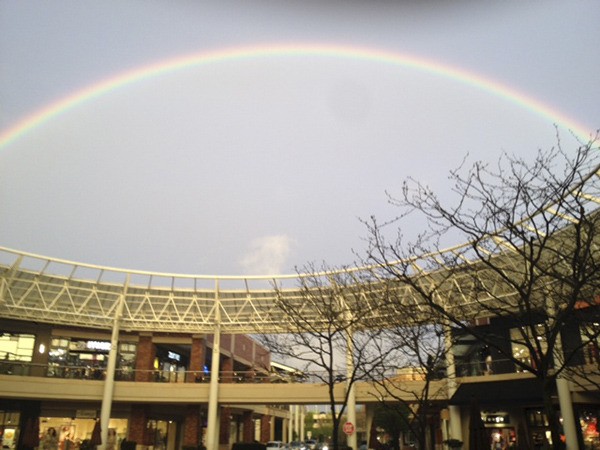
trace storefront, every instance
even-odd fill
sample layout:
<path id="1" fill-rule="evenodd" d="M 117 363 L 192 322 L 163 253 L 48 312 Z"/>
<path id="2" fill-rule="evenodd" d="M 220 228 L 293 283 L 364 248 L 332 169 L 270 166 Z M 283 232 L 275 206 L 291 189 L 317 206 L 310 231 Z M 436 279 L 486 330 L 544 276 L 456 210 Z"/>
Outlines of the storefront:
<path id="1" fill-rule="evenodd" d="M 156 381 L 169 382 L 185 382 L 186 371 L 189 364 L 189 356 L 183 352 L 181 348 L 161 345 L 156 347 L 156 355 L 154 363 Z"/>
<path id="2" fill-rule="evenodd" d="M 584 448 L 586 450 L 600 450 L 600 431 L 599 427 L 600 419 L 600 410 L 596 407 L 579 407 L 579 413 L 580 423 Z"/>
<path id="3" fill-rule="evenodd" d="M 51 341 L 48 357 L 48 376 L 57 377 L 100 380 L 104 378 L 111 345 L 110 341 L 59 337 L 54 337 Z M 117 372 L 116 378 L 122 380 L 132 380 L 135 366 L 136 344 L 124 342 L 119 345 Z"/>
<path id="4" fill-rule="evenodd" d="M 91 439 L 93 430 L 96 423 L 97 410 L 77 410 L 74 417 L 41 417 L 39 427 L 41 436 L 45 435 L 50 431 L 54 430 L 59 440 L 59 450 L 75 450 L 86 447 L 86 443 Z M 109 421 L 109 429 L 108 433 L 114 441 L 114 446 L 113 450 L 117 450 L 121 441 L 126 438 L 128 422 L 127 419 L 117 419 L 111 418 Z"/>
<path id="5" fill-rule="evenodd" d="M 515 445 L 517 440 L 517 433 L 514 424 L 514 420 L 507 411 L 482 411 L 481 415 L 487 432 L 488 440 L 490 449 L 505 449 Z"/>
<path id="6" fill-rule="evenodd" d="M 4 450 L 8 449 L 11 450 L 15 449 L 18 441 L 20 430 L 19 426 L 20 414 L 18 411 L 12 411 L 0 410 L 0 442 Z"/>
<path id="7" fill-rule="evenodd" d="M 21 363 L 31 363 L 34 350 L 35 336 L 31 334 L 15 333 L 10 333 L 4 332 L 0 334 L 0 374 L 21 375 L 27 375 L 28 365 L 18 364 Z"/>

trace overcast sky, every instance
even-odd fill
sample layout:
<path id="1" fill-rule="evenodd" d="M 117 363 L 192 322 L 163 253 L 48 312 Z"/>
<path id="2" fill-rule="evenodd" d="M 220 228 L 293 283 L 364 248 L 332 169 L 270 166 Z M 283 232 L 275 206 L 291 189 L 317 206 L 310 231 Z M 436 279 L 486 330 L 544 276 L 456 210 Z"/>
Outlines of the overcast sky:
<path id="1" fill-rule="evenodd" d="M 256 1 L 0 1 L 0 134 L 33 114 L 77 92 L 134 69 L 188 55 L 276 45 L 307 50 L 294 55 L 269 56 L 252 54 L 149 76 L 73 106 L 0 147 L 0 246 L 76 261 L 134 269 L 197 274 L 288 274 L 307 263 L 350 264 L 364 248 L 365 229 L 359 220 L 374 215 L 383 219 L 394 215 L 384 191 L 397 192 L 403 179 L 410 175 L 444 192 L 448 170 L 458 166 L 467 152 L 471 159 L 497 160 L 502 151 L 527 156 L 556 144 L 555 123 L 566 149 L 577 146 L 565 123 L 576 124 L 580 135 L 600 128 L 600 4 L 597 0 L 557 1 Z M 311 54 L 310 50 L 325 45 L 384 52 L 428 62 L 443 69 L 437 72 L 357 57 Z M 443 74 L 451 67 L 520 93 L 556 112 L 554 120 L 499 94 Z"/>

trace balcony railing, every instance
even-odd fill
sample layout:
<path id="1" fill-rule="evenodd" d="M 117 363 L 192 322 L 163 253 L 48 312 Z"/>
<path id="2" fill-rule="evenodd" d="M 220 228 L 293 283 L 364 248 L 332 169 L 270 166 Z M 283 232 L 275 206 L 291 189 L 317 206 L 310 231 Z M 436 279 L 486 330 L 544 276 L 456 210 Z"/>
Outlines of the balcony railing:
<path id="1" fill-rule="evenodd" d="M 35 364 L 27 361 L 11 360 L 0 360 L 0 375 L 26 376 L 86 380 L 106 380 L 106 369 L 101 367 L 60 365 L 52 364 Z M 328 379 L 328 375 L 322 372 L 300 373 L 259 372 L 251 371 L 220 371 L 219 376 L 219 383 L 305 383 L 322 384 Z M 177 371 L 143 370 L 127 368 L 117 368 L 115 372 L 115 381 L 136 382 L 183 383 L 210 383 L 211 373 L 199 371 Z M 502 360 L 498 359 L 489 364 L 482 362 L 456 362 L 456 377 L 474 377 L 516 373 L 523 372 L 510 360 Z M 387 378 L 399 381 L 412 381 L 425 380 L 426 376 L 424 369 L 411 368 L 410 372 L 406 370 L 387 374 Z M 448 377 L 444 368 L 432 373 L 430 380 L 442 380 Z M 335 383 L 346 383 L 346 375 L 340 371 L 333 374 Z M 585 372 L 586 367 L 597 372 L 598 364 L 587 361 L 585 365 L 581 367 Z"/>

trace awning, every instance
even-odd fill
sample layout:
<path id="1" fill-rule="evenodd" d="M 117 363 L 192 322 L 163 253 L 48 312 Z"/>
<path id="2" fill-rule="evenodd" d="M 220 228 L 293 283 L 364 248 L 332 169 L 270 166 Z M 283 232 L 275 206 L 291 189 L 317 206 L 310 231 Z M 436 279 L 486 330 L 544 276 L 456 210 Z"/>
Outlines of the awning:
<path id="1" fill-rule="evenodd" d="M 451 405 L 469 405 L 473 397 L 479 400 L 480 405 L 499 405 L 521 403 L 541 402 L 543 398 L 542 393 L 543 393 L 542 386 L 539 380 L 535 378 L 528 378 L 524 379 L 519 379 L 496 381 L 487 381 L 462 383 L 450 400 Z"/>

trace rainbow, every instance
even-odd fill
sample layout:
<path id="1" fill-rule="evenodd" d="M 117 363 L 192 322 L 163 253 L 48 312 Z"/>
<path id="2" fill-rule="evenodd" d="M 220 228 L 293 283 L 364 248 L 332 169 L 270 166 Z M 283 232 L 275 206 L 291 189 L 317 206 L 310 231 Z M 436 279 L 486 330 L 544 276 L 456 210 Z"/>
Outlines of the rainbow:
<path id="1" fill-rule="evenodd" d="M 338 45 L 308 44 L 270 44 L 221 49 L 182 56 L 154 63 L 125 72 L 86 87 L 40 109 L 25 117 L 0 133 L 0 150 L 37 127 L 77 106 L 113 91 L 142 80 L 188 68 L 229 61 L 262 58 L 272 58 L 314 56 L 333 58 L 345 58 L 392 65 L 418 70 L 445 77 L 481 90 L 504 99 L 568 129 L 585 143 L 591 139 L 591 132 L 584 127 L 554 108 L 516 90 L 495 81 L 461 69 L 423 58 L 376 49 Z"/>

